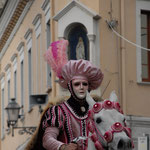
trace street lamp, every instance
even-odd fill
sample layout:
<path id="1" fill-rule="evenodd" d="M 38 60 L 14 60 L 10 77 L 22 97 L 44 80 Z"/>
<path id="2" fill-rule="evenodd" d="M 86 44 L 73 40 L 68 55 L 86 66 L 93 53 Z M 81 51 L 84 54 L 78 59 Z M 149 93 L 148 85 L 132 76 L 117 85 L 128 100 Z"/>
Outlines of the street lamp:
<path id="1" fill-rule="evenodd" d="M 16 103 L 15 99 L 11 99 L 11 100 L 5 109 L 6 109 L 8 117 L 7 124 L 8 122 L 8 128 L 11 124 L 11 126 L 15 126 L 16 122 L 17 123 L 19 116 L 19 112 L 21 107 Z"/>
<path id="2" fill-rule="evenodd" d="M 29 134 L 33 134 L 36 129 L 36 127 L 17 127 L 16 124 L 18 120 L 19 116 L 19 112 L 21 108 L 18 104 L 19 103 L 16 103 L 15 99 L 11 99 L 11 100 L 5 109 L 6 109 L 8 117 L 7 123 L 9 128 L 11 125 L 12 127 L 12 136 L 14 136 L 14 129 L 20 129 L 20 134 L 24 134 L 25 133 Z"/>

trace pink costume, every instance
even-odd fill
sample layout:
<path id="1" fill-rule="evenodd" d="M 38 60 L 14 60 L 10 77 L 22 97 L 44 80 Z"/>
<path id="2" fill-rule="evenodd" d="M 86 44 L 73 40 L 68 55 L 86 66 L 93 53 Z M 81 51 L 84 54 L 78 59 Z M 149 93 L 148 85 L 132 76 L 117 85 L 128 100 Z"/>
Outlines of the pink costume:
<path id="1" fill-rule="evenodd" d="M 75 138 L 81 136 L 87 136 L 87 122 L 89 106 L 87 102 L 86 103 L 86 98 L 82 99 L 78 99 L 76 95 L 74 93 L 72 86 L 72 80 L 75 79 L 83 79 L 88 81 L 88 83 L 89 91 L 95 89 L 99 87 L 103 79 L 103 75 L 100 69 L 93 65 L 90 61 L 84 60 L 72 60 L 68 61 L 67 58 L 66 53 L 68 44 L 68 40 L 60 40 L 62 41 L 58 41 L 51 44 L 49 49 L 47 50 L 45 54 L 45 58 L 47 62 L 51 67 L 56 74 L 56 75 L 59 79 L 59 84 L 64 88 L 69 90 L 71 94 L 71 97 L 65 102 L 59 105 L 55 106 L 52 107 L 47 110 L 43 117 L 42 125 L 42 129 L 44 134 L 42 144 L 43 142 L 43 147 L 47 150 L 58 150 L 62 144 L 66 143 L 67 144 L 71 142 Z M 85 141 L 81 141 L 80 146 L 81 144 L 81 150 L 85 149 L 86 145 Z"/>
<path id="2" fill-rule="evenodd" d="M 87 111 L 83 113 L 80 109 L 77 113 L 77 109 L 79 106 L 78 102 L 75 102 L 74 98 L 72 96 L 68 101 L 61 104 L 57 106 L 54 106 L 48 109 L 48 110 L 45 114 L 45 118 L 43 122 L 43 130 L 45 127 L 45 132 L 43 138 L 43 147 L 47 150 L 58 150 L 61 145 L 65 143 L 69 143 L 75 138 L 81 136 L 88 136 L 87 133 L 87 122 L 88 114 L 87 116 L 88 109 L 88 105 L 85 101 L 84 105 L 86 110 Z M 81 148 L 82 150 L 85 149 L 85 145 L 86 145 L 85 141 L 81 141 L 84 143 L 81 143 Z M 74 103 L 75 106 L 73 106 Z"/>

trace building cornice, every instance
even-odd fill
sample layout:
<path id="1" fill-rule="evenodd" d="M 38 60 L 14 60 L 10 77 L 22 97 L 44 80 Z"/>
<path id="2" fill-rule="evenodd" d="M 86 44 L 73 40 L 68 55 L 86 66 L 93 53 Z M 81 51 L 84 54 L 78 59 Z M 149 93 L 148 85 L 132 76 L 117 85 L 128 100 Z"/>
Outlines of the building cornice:
<path id="1" fill-rule="evenodd" d="M 21 0 L 17 6 L 16 11 L 15 9 L 16 14 L 18 9 L 19 10 L 22 9 L 22 12 L 19 13 L 22 13 L 18 16 L 17 14 L 15 15 L 15 13 L 12 15 L 17 16 L 16 17 L 17 21 L 15 25 L 14 23 L 11 27 L 12 28 L 8 30 L 9 34 L 6 35 L 5 33 L 3 34 L 4 38 L 1 38 L 0 41 L 0 60 L 1 60 L 3 56 L 7 50 L 7 49 L 15 34 L 18 30 L 18 29 L 20 26 L 23 20 L 31 6 L 34 1 L 35 0 Z M 8 26 L 6 26 L 6 30 L 7 30 L 10 24 L 10 21 Z M 24 7 L 24 8 L 21 7 L 25 6 Z M 12 18 L 11 19 L 12 21 Z"/>
<path id="2" fill-rule="evenodd" d="M 9 23 L 12 17 L 17 6 L 19 2 L 19 0 L 15 0 L 11 1 L 7 1 L 7 4 L 4 9 L 2 15 L 1 13 L 0 22 L 0 27 L 1 25 L 0 34 L 0 38 L 1 40 L 3 33 L 4 35 L 5 30 Z"/>
<path id="3" fill-rule="evenodd" d="M 7 8 L 7 11 L 12 11 L 10 12 L 11 13 L 7 12 L 6 15 L 8 14 L 11 16 L 6 16 L 6 19 L 4 16 L 5 21 L 7 18 L 7 22 L 2 20 L 3 24 L 2 27 L 3 25 L 2 29 L 3 27 L 3 33 L 1 34 L 0 41 L 0 51 L 1 51 L 10 35 L 14 28 L 16 24 L 24 9 L 27 3 L 27 0 L 21 0 L 23 1 L 16 0 L 18 1 L 9 1 L 11 2 L 15 2 L 15 8 L 14 6 L 10 8 L 12 9 L 8 10 Z"/>

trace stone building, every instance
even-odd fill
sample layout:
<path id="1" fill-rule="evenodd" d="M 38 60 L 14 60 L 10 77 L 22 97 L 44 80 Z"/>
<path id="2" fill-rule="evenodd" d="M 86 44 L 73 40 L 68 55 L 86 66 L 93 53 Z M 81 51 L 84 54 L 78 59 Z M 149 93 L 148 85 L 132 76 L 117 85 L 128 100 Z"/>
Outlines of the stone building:
<path id="1" fill-rule="evenodd" d="M 0 96 L 0 106 L 1 122 L 0 126 L 1 140 L 1 150 L 22 150 L 32 135 L 25 133 L 20 135 L 21 132 L 19 128 L 14 129 L 14 136 L 12 136 L 12 127 L 7 124 L 7 115 L 5 109 L 12 99 L 21 106 L 20 113 L 20 117 L 15 127 L 22 127 L 22 129 L 28 129 L 25 127 L 37 127 L 42 109 L 45 107 L 48 101 L 53 101 L 54 97 L 69 94 L 66 90 L 62 89 L 58 84 L 56 76 L 47 65 L 44 60 L 43 55 L 52 41 L 64 38 L 69 40 L 68 55 L 69 59 L 77 59 L 81 58 L 89 60 L 102 69 L 104 76 L 104 80 L 101 87 L 94 92 L 104 99 L 109 97 L 110 91 L 115 90 L 117 94 L 124 113 L 126 114 L 131 128 L 136 150 L 138 149 L 138 137 L 149 136 L 150 132 L 150 111 L 149 107 L 150 103 L 150 51 L 150 1 L 146 0 L 91 0 L 38 0 L 2 0 L 0 3 Z"/>

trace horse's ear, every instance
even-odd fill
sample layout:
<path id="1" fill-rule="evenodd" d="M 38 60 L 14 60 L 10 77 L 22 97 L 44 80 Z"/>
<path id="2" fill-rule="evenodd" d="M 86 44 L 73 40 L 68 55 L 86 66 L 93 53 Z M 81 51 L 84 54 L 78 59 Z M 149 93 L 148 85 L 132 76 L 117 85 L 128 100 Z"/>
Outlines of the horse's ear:
<path id="1" fill-rule="evenodd" d="M 110 95 L 109 100 L 113 102 L 118 102 L 118 98 L 115 91 L 116 90 L 112 91 Z"/>
<path id="2" fill-rule="evenodd" d="M 92 97 L 90 95 L 88 91 L 86 93 L 86 100 L 90 107 L 91 109 L 95 103 L 96 103 Z"/>

